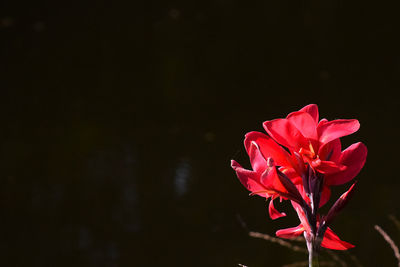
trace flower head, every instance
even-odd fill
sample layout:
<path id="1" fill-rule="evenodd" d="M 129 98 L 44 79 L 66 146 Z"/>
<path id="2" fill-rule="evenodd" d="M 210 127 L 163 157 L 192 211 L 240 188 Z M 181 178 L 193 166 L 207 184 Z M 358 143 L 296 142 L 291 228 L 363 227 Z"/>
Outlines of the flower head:
<path id="1" fill-rule="evenodd" d="M 353 133 L 359 129 L 360 125 L 356 119 L 340 119 L 329 121 L 325 119 L 319 120 L 319 113 L 317 105 L 311 104 L 299 110 L 291 113 L 285 118 L 267 121 L 262 124 L 267 133 L 253 132 L 246 134 L 244 144 L 250 159 L 252 170 L 246 170 L 233 160 L 231 164 L 241 182 L 252 194 L 271 199 L 269 206 L 270 218 L 275 219 L 286 215 L 277 211 L 273 205 L 273 200 L 277 198 L 291 200 L 293 206 L 297 213 L 301 223 L 298 227 L 281 230 L 276 233 L 281 237 L 289 237 L 303 234 L 313 240 L 321 239 L 315 244 L 334 249 L 346 249 L 352 247 L 352 245 L 339 239 L 328 226 L 347 202 L 353 192 L 352 188 L 337 201 L 328 214 L 320 219 L 318 208 L 326 203 L 330 197 L 330 186 L 347 183 L 357 175 L 365 163 L 367 154 L 367 147 L 362 143 L 355 143 L 342 151 L 340 138 Z"/>
<path id="2" fill-rule="evenodd" d="M 359 172 L 365 163 L 367 152 L 366 146 L 362 143 L 356 143 L 341 152 L 341 137 L 352 134 L 358 130 L 360 125 L 357 119 L 340 119 L 329 121 L 326 119 L 319 120 L 319 113 L 317 105 L 311 104 L 306 106 L 298 111 L 290 113 L 286 118 L 267 121 L 263 123 L 264 128 L 270 137 L 288 150 L 292 158 L 292 165 L 286 165 L 283 167 L 294 168 L 299 176 L 303 175 L 306 171 L 306 167 L 309 166 L 316 172 L 324 175 L 324 183 L 326 186 L 343 184 L 353 179 Z"/>

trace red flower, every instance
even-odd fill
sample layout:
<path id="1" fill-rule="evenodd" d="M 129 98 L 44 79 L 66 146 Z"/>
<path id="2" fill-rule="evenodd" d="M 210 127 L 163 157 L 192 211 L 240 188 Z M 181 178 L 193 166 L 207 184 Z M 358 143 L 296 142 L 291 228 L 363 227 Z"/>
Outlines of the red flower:
<path id="1" fill-rule="evenodd" d="M 359 129 L 359 124 L 358 120 L 352 119 L 349 120 L 341 119 L 330 121 L 323 119 L 319 121 L 319 114 L 317 105 L 311 104 L 298 111 L 291 113 L 284 119 L 278 119 L 264 122 L 263 126 L 267 133 L 278 143 L 288 149 L 294 159 L 295 165 L 280 165 L 289 168 L 293 167 L 300 176 L 306 172 L 305 168 L 307 164 L 316 172 L 324 175 L 324 185 L 328 186 L 344 184 L 354 178 L 359 172 L 365 163 L 367 154 L 367 149 L 365 145 L 359 142 L 352 145 L 343 151 L 341 151 L 341 146 L 340 137 L 346 136 L 355 132 Z M 264 150 L 272 150 L 267 147 L 263 147 Z"/>
<path id="2" fill-rule="evenodd" d="M 330 186 L 343 184 L 353 179 L 359 172 L 366 161 L 367 149 L 365 145 L 359 142 L 352 145 L 342 152 L 340 138 L 353 133 L 359 129 L 359 122 L 355 120 L 337 120 L 329 121 L 325 119 L 320 120 L 317 105 L 311 104 L 298 111 L 291 113 L 284 119 L 278 119 L 264 122 L 263 126 L 268 135 L 258 132 L 251 132 L 246 134 L 244 144 L 250 159 L 252 170 L 246 170 L 233 160 L 231 164 L 242 184 L 250 191 L 252 195 L 256 194 L 271 200 L 269 204 L 269 213 L 271 218 L 275 219 L 286 215 L 274 209 L 273 200 L 277 198 L 291 200 L 301 222 L 299 226 L 278 231 L 277 235 L 281 237 L 293 237 L 304 233 L 308 244 L 312 244 L 313 249 L 317 249 L 319 245 L 333 249 L 347 249 L 354 246 L 339 239 L 328 226 L 347 202 L 352 194 L 354 186 L 337 201 L 326 216 L 321 219 L 318 213 L 318 208 L 326 203 L 330 197 Z"/>
<path id="3" fill-rule="evenodd" d="M 357 120 L 337 120 L 329 121 L 325 119 L 318 121 L 319 118 L 317 105 L 311 104 L 298 111 L 291 113 L 284 119 L 277 119 L 270 121 L 266 121 L 263 125 L 269 136 L 259 132 L 251 132 L 246 135 L 244 144 L 252 162 L 255 162 L 254 155 L 250 155 L 251 144 L 256 145 L 259 152 L 265 158 L 271 157 L 282 172 L 291 178 L 294 184 L 301 184 L 305 188 L 300 191 L 308 203 L 309 201 L 307 195 L 308 185 L 304 185 L 302 179 L 307 175 L 307 166 L 310 166 L 315 172 L 324 175 L 324 180 L 321 198 L 320 202 L 320 206 L 324 205 L 330 197 L 330 190 L 329 186 L 343 184 L 354 178 L 359 172 L 365 163 L 367 154 L 367 147 L 362 143 L 356 143 L 341 152 L 341 143 L 339 138 L 345 135 L 351 134 L 359 129 L 359 124 Z"/>

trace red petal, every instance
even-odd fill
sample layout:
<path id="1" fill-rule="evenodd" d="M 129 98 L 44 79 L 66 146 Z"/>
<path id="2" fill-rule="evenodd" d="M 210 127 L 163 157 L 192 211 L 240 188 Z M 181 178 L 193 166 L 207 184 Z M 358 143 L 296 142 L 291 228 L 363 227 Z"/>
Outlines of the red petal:
<path id="1" fill-rule="evenodd" d="M 288 239 L 299 236 L 305 231 L 301 224 L 300 226 L 295 227 L 278 230 L 275 235 L 281 238 L 286 238 Z"/>
<path id="2" fill-rule="evenodd" d="M 366 160 L 367 154 L 367 148 L 363 143 L 359 142 L 352 145 L 342 152 L 339 163 L 348 167 L 345 171 L 334 174 L 329 175 L 325 176 L 327 185 L 340 185 L 346 183 L 354 178 L 360 171 L 364 165 Z"/>
<path id="3" fill-rule="evenodd" d="M 339 158 L 341 154 L 341 143 L 340 139 L 336 139 L 332 141 L 323 145 L 319 148 L 318 154 L 321 160 L 328 160 L 336 162 L 338 162 Z M 326 158 L 330 157 L 329 158 L 329 159 Z"/>
<path id="4" fill-rule="evenodd" d="M 250 191 L 263 197 L 267 197 L 265 193 L 256 193 L 258 192 L 262 192 L 266 191 L 266 188 L 258 182 L 260 178 L 258 174 L 252 171 L 248 170 L 245 169 L 240 166 L 240 164 L 233 160 L 232 159 L 231 164 L 232 168 L 236 171 L 237 176 L 241 183 Z"/>
<path id="5" fill-rule="evenodd" d="M 340 212 L 347 204 L 352 197 L 354 193 L 354 189 L 356 184 L 355 182 L 346 192 L 339 197 L 339 198 L 330 209 L 324 219 L 326 225 L 330 225 L 331 223 L 337 216 Z"/>
<path id="6" fill-rule="evenodd" d="M 260 178 L 260 182 L 264 187 L 270 191 L 274 192 L 278 192 L 286 194 L 288 194 L 288 192 L 284 185 L 281 182 L 279 178 L 275 167 L 274 167 L 267 170 L 262 174 Z"/>
<path id="7" fill-rule="evenodd" d="M 298 174 L 295 169 L 294 169 L 290 167 L 286 168 L 287 167 L 281 167 L 283 168 L 278 169 L 288 177 L 290 178 L 290 179 L 295 185 L 300 184 L 302 183 L 302 179 Z"/>
<path id="8" fill-rule="evenodd" d="M 251 164 L 254 171 L 261 174 L 262 173 L 268 168 L 267 161 L 264 157 L 260 150 L 258 145 L 254 141 L 249 145 L 247 153 L 248 152 Z"/>
<path id="9" fill-rule="evenodd" d="M 288 148 L 297 150 L 301 147 L 308 147 L 308 142 L 301 133 L 289 120 L 285 119 L 276 119 L 271 121 L 267 121 L 263 123 L 264 128 L 270 136 L 274 139 L 280 144 Z"/>
<path id="10" fill-rule="evenodd" d="M 342 250 L 347 250 L 347 249 L 355 247 L 355 246 L 347 242 L 340 240 L 340 238 L 329 228 L 327 228 L 323 240 L 321 244 L 321 246 L 329 249 Z"/>
<path id="11" fill-rule="evenodd" d="M 312 163 L 312 165 L 314 169 L 323 174 L 331 174 L 346 170 L 347 168 L 345 165 L 339 164 L 335 162 L 331 161 L 320 161 L 315 167 Z M 311 162 L 314 163 L 314 162 L 315 161 Z"/>
<path id="12" fill-rule="evenodd" d="M 250 132 L 246 134 L 244 144 L 245 142 L 246 151 L 249 153 L 252 142 L 255 142 L 258 146 L 261 152 L 265 159 L 272 157 L 276 165 L 281 166 L 286 166 L 290 165 L 289 153 L 285 150 L 271 138 L 263 133 L 257 132 Z"/>
<path id="13" fill-rule="evenodd" d="M 274 206 L 272 197 L 269 203 L 269 207 L 268 207 L 270 218 L 274 220 L 279 218 L 282 217 L 286 216 L 286 215 L 283 211 L 282 213 L 277 210 L 276 209 Z"/>
<path id="14" fill-rule="evenodd" d="M 306 232 L 311 232 L 311 229 L 305 214 L 301 206 L 296 203 L 293 201 L 291 201 L 292 206 L 293 206 L 296 211 L 299 218 L 302 226 Z"/>
<path id="15" fill-rule="evenodd" d="M 312 116 L 316 123 L 318 123 L 319 118 L 319 114 L 318 107 L 316 104 L 310 104 L 306 106 L 301 109 L 300 111 L 304 111 L 308 113 Z"/>
<path id="16" fill-rule="evenodd" d="M 320 120 L 317 127 L 319 127 L 328 122 L 329 121 L 325 118 L 324 118 Z"/>
<path id="17" fill-rule="evenodd" d="M 296 186 L 301 195 L 308 205 L 309 203 L 310 205 L 310 200 L 305 191 L 303 184 L 297 184 Z"/>
<path id="18" fill-rule="evenodd" d="M 331 194 L 331 191 L 329 187 L 328 186 L 324 186 L 322 191 L 321 196 L 319 207 L 321 207 L 327 203 L 330 198 Z"/>
<path id="19" fill-rule="evenodd" d="M 320 123 L 317 128 L 319 136 L 319 141 L 323 144 L 327 143 L 333 140 L 344 136 L 349 135 L 355 132 L 359 129 L 360 125 L 358 121 L 359 120 L 352 119 L 348 120 L 344 119 L 341 119 L 337 120 L 329 121 L 325 123 Z"/>
<path id="20" fill-rule="evenodd" d="M 317 123 L 314 119 L 309 113 L 301 111 L 297 111 L 292 113 L 288 115 L 287 119 L 298 129 L 305 138 L 312 140 L 318 140 L 317 130 L 316 132 Z"/>

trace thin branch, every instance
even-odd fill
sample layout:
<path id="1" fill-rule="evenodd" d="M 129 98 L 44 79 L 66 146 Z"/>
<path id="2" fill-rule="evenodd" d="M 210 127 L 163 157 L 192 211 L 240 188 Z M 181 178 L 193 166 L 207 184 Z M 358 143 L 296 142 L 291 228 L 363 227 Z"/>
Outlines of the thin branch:
<path id="1" fill-rule="evenodd" d="M 283 265 L 282 267 L 303 267 L 308 266 L 308 261 L 300 261 L 302 262 L 297 262 L 290 264 Z"/>
<path id="2" fill-rule="evenodd" d="M 280 245 L 290 249 L 294 251 L 305 253 L 307 253 L 309 252 L 305 249 L 301 247 L 294 245 L 291 244 L 291 243 L 278 238 L 276 238 L 266 234 L 264 234 L 257 232 L 250 231 L 249 234 L 249 236 L 266 240 L 271 242 L 276 243 Z"/>
<path id="3" fill-rule="evenodd" d="M 398 261 L 398 266 L 400 267 L 400 254 L 399 249 L 394 242 L 390 237 L 380 226 L 376 225 L 374 227 L 382 236 L 385 240 L 390 246 L 394 252 L 394 254 Z"/>
<path id="4" fill-rule="evenodd" d="M 400 229 L 400 222 L 394 215 L 390 215 L 388 216 L 391 221 L 392 219 L 392 221 L 396 226 L 398 229 L 399 231 Z"/>

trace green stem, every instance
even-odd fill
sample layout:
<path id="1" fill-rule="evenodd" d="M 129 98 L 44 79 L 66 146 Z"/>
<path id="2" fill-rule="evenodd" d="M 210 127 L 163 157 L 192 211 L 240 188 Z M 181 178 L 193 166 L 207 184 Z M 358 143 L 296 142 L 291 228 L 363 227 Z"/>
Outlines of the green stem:
<path id="1" fill-rule="evenodd" d="M 309 267 L 319 267 L 318 253 L 317 246 L 317 245 L 314 238 L 312 237 L 306 237 L 308 251 L 309 253 Z"/>
<path id="2" fill-rule="evenodd" d="M 314 252 L 309 254 L 309 267 L 319 267 L 319 264 L 318 255 L 314 250 Z"/>

